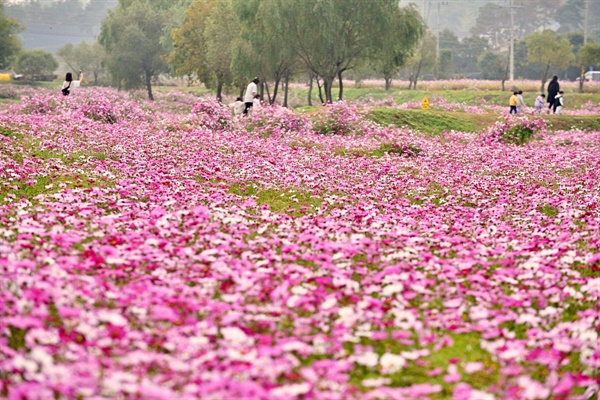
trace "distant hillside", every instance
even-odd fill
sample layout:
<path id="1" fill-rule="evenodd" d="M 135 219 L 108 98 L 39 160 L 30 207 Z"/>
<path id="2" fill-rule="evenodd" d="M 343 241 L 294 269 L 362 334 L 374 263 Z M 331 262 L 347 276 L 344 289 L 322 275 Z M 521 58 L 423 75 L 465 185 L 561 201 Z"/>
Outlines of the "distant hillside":
<path id="1" fill-rule="evenodd" d="M 109 9 L 116 7 L 118 0 L 90 0 L 86 3 L 78 0 L 66 0 L 59 2 L 36 2 L 22 1 L 17 3 L 8 1 L 5 5 L 5 11 L 7 15 L 19 21 L 25 28 L 21 35 L 23 45 L 26 49 L 41 48 L 53 52 L 68 43 L 77 44 L 84 41 L 89 43 L 93 42 L 99 33 L 102 19 L 107 15 Z"/>

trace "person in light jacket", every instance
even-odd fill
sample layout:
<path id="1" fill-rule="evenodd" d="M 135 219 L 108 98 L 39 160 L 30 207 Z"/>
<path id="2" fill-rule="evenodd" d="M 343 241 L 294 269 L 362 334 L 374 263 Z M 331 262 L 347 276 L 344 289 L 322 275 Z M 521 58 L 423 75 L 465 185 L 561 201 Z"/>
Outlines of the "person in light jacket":
<path id="1" fill-rule="evenodd" d="M 72 73 L 70 72 L 66 73 L 65 81 L 63 83 L 61 89 L 62 93 L 66 96 L 72 93 L 73 93 L 75 88 L 80 86 L 83 79 L 83 74 L 81 70 L 79 72 L 79 80 L 74 81 L 72 77 Z"/>
<path id="2" fill-rule="evenodd" d="M 255 97 L 258 93 L 258 89 L 257 85 L 260 81 L 258 77 L 256 77 L 248 84 L 244 97 L 245 108 L 243 112 L 244 115 L 247 115 L 250 109 L 253 105 L 253 102 Z"/>

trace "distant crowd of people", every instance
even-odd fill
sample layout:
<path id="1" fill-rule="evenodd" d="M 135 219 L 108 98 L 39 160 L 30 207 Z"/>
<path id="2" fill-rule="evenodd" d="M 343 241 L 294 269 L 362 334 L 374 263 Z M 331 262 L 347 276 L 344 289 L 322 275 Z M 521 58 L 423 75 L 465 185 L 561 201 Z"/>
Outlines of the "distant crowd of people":
<path id="1" fill-rule="evenodd" d="M 544 93 L 537 96 L 534 103 L 534 113 L 542 113 L 545 104 L 547 104 L 547 112 L 558 115 L 562 114 L 564 103 L 563 92 L 560 88 L 557 76 L 554 76 L 548 85 L 548 92 L 547 99 Z M 248 85 L 245 92 L 244 97 L 237 97 L 235 102 L 228 105 L 233 115 L 248 115 L 251 111 L 253 107 L 261 107 L 257 84 L 261 82 L 257 76 Z M 523 91 L 514 91 L 509 100 L 509 114 L 520 114 L 524 111 L 525 103 L 523 96 Z M 73 80 L 72 73 L 68 72 L 62 85 L 61 92 L 66 96 L 70 94 L 74 89 L 80 86 L 83 79 L 83 73 L 79 70 L 79 80 Z"/>
<path id="2" fill-rule="evenodd" d="M 564 105 L 563 91 L 560 88 L 557 76 L 554 76 L 548 86 L 548 92 L 547 99 L 544 93 L 537 96 L 534 103 L 534 113 L 542 113 L 545 104 L 547 104 L 547 113 L 550 114 L 561 115 Z M 522 113 L 525 106 L 525 103 L 523 97 L 523 91 L 514 91 L 509 100 L 509 114 L 518 114 Z"/>

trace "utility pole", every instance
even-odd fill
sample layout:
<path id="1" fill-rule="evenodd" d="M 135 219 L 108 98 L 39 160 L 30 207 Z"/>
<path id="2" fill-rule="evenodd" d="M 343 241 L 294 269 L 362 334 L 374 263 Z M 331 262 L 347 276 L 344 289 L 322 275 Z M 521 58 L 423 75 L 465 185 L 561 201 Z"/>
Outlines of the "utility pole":
<path id="1" fill-rule="evenodd" d="M 510 47 L 509 52 L 510 56 L 509 67 L 509 77 L 510 81 L 514 81 L 514 38 L 515 40 L 514 33 L 514 8 L 521 8 L 521 6 L 513 6 L 513 0 L 510 0 L 509 6 L 510 12 L 510 21 L 511 19 L 510 28 Z"/>
<path id="2" fill-rule="evenodd" d="M 447 1 L 441 2 L 443 1 L 438 0 L 437 6 L 437 25 L 436 32 L 437 30 L 436 38 L 437 36 L 436 45 L 436 59 L 439 63 L 440 49 L 440 21 L 441 5 L 448 5 Z"/>
<path id="3" fill-rule="evenodd" d="M 510 46 L 509 53 L 510 51 L 509 72 L 509 79 L 511 82 L 514 81 L 514 19 L 513 4 L 513 0 L 510 0 L 509 6 L 510 8 L 510 17 L 511 21 L 510 28 Z"/>
<path id="4" fill-rule="evenodd" d="M 586 0 L 585 3 L 585 9 L 584 22 L 584 26 L 583 45 L 587 44 L 588 30 L 589 10 L 589 6 L 590 0 Z"/>

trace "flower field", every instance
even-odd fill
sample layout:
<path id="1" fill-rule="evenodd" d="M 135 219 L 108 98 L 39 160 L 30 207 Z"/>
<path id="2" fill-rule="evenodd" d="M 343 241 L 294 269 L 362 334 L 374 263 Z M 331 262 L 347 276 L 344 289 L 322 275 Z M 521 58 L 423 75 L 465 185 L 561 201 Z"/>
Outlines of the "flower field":
<path id="1" fill-rule="evenodd" d="M 211 99 L 175 93 L 160 94 L 154 104 L 108 89 L 83 88 L 68 98 L 44 89 L 27 93 L 0 111 L 0 396 L 11 399 L 96 398 L 151 399 L 590 399 L 598 396 L 600 373 L 600 132 L 551 131 L 536 117 L 502 118 L 487 131 L 477 134 L 454 132 L 431 135 L 370 122 L 364 109 L 338 102 L 310 115 L 278 107 L 257 108 L 248 119 L 233 119 L 228 110 Z"/>

